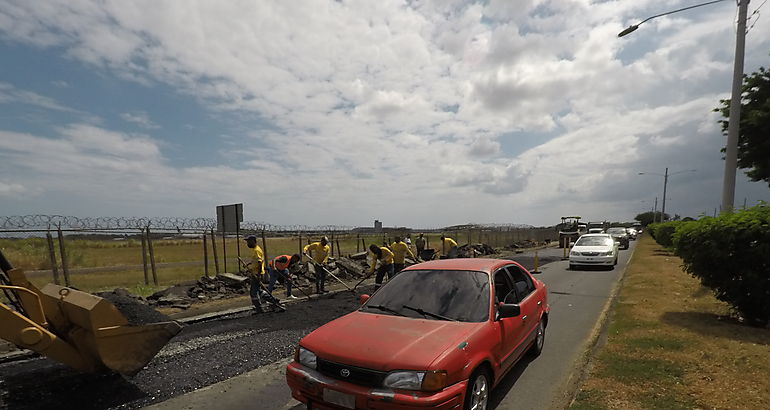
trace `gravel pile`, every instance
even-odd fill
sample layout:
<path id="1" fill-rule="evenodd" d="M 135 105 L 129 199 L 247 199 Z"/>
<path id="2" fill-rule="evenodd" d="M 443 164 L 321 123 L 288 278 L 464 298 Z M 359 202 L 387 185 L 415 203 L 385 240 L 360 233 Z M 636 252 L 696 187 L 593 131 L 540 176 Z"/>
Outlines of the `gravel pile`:
<path id="1" fill-rule="evenodd" d="M 105 299 L 113 304 L 126 318 L 130 325 L 143 325 L 153 323 L 171 321 L 171 319 L 144 303 L 139 299 L 133 297 L 124 289 L 116 289 L 111 292 L 103 292 L 94 294 Z"/>

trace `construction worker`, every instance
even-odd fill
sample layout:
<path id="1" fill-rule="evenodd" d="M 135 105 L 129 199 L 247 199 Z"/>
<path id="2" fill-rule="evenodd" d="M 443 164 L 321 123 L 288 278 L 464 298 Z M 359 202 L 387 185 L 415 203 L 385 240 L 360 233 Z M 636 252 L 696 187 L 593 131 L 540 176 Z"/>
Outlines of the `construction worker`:
<path id="1" fill-rule="evenodd" d="M 262 248 L 257 243 L 257 239 L 255 235 L 250 235 L 245 238 L 247 247 L 252 250 L 247 258 L 246 268 L 248 269 L 249 273 L 250 295 L 253 306 L 254 305 L 255 311 L 260 312 L 264 310 L 262 306 L 263 302 L 261 292 L 261 282 L 265 273 L 264 268 L 264 254 Z"/>
<path id="2" fill-rule="evenodd" d="M 402 241 L 400 236 L 395 236 L 394 241 L 390 246 L 390 248 L 393 252 L 394 258 L 394 275 L 398 274 L 405 266 L 405 258 L 408 253 L 413 260 L 415 257 L 408 245 Z"/>
<path id="3" fill-rule="evenodd" d="M 446 237 L 443 233 L 440 238 L 442 242 L 442 248 L 446 259 L 456 258 L 457 254 L 457 248 L 458 246 L 456 240 L 455 242 L 452 238 Z"/>
<path id="4" fill-rule="evenodd" d="M 375 289 L 378 289 L 381 285 L 386 273 L 389 281 L 394 275 L 394 254 L 386 247 L 380 247 L 375 244 L 371 244 L 369 248 L 374 257 L 369 273 L 370 275 L 374 272 L 378 261 L 380 262 L 380 266 L 377 270 L 375 281 Z"/>
<path id="5" fill-rule="evenodd" d="M 423 252 L 426 247 L 426 243 L 427 243 L 423 233 L 419 233 L 418 237 L 415 241 L 415 244 L 418 258 L 419 256 L 420 258 Z"/>
<path id="6" fill-rule="evenodd" d="M 310 258 L 313 264 L 316 277 L 316 294 L 326 293 L 325 288 L 326 269 L 325 266 L 327 262 L 330 251 L 329 240 L 325 235 L 319 242 L 314 242 L 304 247 L 303 250 L 304 254 Z"/>
<path id="7" fill-rule="evenodd" d="M 293 255 L 282 255 L 278 256 L 271 261 L 270 262 L 270 274 L 268 288 L 268 293 L 272 294 L 276 281 L 283 281 L 286 289 L 286 296 L 290 299 L 296 299 L 298 298 L 292 295 L 292 283 L 289 269 L 298 263 L 301 259 L 298 253 Z"/>

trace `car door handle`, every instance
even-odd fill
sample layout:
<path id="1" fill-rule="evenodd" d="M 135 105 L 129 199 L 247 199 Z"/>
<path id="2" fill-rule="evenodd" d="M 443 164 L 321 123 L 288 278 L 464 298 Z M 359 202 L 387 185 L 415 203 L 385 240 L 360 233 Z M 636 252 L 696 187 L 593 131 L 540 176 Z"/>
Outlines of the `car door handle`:
<path id="1" fill-rule="evenodd" d="M 529 316 L 525 315 L 522 317 L 522 321 L 525 321 L 528 317 Z"/>
<path id="2" fill-rule="evenodd" d="M 538 301 L 537 304 L 538 306 L 542 305 L 542 301 Z"/>

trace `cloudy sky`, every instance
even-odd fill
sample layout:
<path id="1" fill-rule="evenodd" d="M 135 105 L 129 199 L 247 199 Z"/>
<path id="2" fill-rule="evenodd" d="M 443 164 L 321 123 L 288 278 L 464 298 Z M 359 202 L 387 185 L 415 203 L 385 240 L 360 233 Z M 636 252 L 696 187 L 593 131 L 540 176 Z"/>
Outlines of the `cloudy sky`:
<path id="1" fill-rule="evenodd" d="M 627 37 L 617 38 L 618 31 L 649 16 L 698 2 L 693 0 L 634 0 L 346 1 L 170 1 L 0 0 L 0 215 L 53 214 L 84 216 L 214 216 L 215 205 L 242 202 L 246 219 L 276 224 L 369 225 L 375 217 L 386 224 L 428 227 L 470 222 L 551 225 L 563 215 L 580 215 L 590 220 L 629 220 L 662 199 L 663 177 L 637 174 L 687 171 L 669 178 L 667 212 L 687 215 L 711 214 L 720 205 L 723 165 L 719 149 L 725 144 L 712 109 L 729 94 L 735 38 L 736 3 L 732 0 L 652 20 Z M 752 15 L 746 50 L 746 72 L 770 65 L 770 17 L 770 5 Z M 770 199 L 766 183 L 752 183 L 739 171 L 736 205 Z M 750 15 L 762 2 L 751 2 Z"/>

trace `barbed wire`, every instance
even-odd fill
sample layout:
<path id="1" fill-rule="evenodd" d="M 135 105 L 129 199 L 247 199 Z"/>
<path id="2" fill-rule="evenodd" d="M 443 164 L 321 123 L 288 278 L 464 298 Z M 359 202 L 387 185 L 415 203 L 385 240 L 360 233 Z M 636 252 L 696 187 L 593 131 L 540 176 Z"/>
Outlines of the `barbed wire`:
<path id="1" fill-rule="evenodd" d="M 0 229 L 8 230 L 33 229 L 49 229 L 94 230 L 123 229 L 139 229 L 148 228 L 156 230 L 197 231 L 216 229 L 217 225 L 215 218 L 156 217 L 81 217 L 57 215 L 26 215 L 22 216 L 0 216 Z M 322 231 L 327 232 L 348 231 L 354 228 L 348 226 L 334 225 L 313 226 L 305 225 L 279 225 L 253 221 L 246 221 L 241 223 L 240 230 L 245 231 Z"/>

